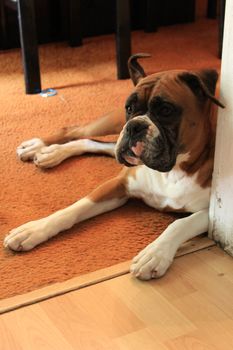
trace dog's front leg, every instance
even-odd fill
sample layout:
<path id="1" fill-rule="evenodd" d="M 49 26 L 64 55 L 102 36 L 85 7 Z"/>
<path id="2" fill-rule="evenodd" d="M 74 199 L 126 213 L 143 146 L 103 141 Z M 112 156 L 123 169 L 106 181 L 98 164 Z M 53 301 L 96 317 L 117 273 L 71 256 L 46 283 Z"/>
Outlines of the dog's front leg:
<path id="1" fill-rule="evenodd" d="M 90 218 L 117 208 L 123 205 L 128 199 L 125 188 L 125 180 L 123 176 L 119 176 L 108 181 L 94 190 L 91 194 L 66 208 L 56 212 L 47 217 L 34 221 L 29 222 L 12 230 L 6 237 L 4 241 L 4 246 L 16 251 L 26 251 L 30 250 L 42 242 L 46 241 L 60 232 L 69 229 L 75 224 Z"/>
<path id="2" fill-rule="evenodd" d="M 79 140 L 79 142 L 68 147 L 69 149 L 74 146 L 79 149 L 79 154 L 83 147 L 85 148 L 85 143 L 82 142 L 81 139 L 85 139 L 90 138 L 97 136 L 102 136 L 116 134 L 120 133 L 121 130 L 126 121 L 125 110 L 124 108 L 119 108 L 101 117 L 96 120 L 85 125 L 66 127 L 59 130 L 52 135 L 40 138 L 33 138 L 22 143 L 17 148 L 17 154 L 21 161 L 26 161 L 33 160 L 37 152 L 38 153 L 50 153 L 54 151 L 64 154 L 66 146 L 62 148 L 61 145 L 74 140 Z"/>
<path id="3" fill-rule="evenodd" d="M 130 270 L 135 276 L 143 280 L 147 280 L 163 276 L 171 264 L 178 249 L 182 243 L 208 230 L 208 210 L 207 209 L 195 213 L 185 218 L 179 219 L 170 224 L 166 230 L 153 242 L 150 244 L 134 258 Z"/>
<path id="4" fill-rule="evenodd" d="M 82 140 L 71 141 L 61 145 L 57 144 L 46 147 L 44 147 L 34 154 L 34 163 L 37 167 L 44 168 L 51 168 L 59 164 L 66 159 L 75 156 L 81 155 L 85 153 L 90 153 L 107 155 L 115 157 L 115 143 L 107 142 L 101 142 L 92 140 L 84 139 L 80 139 Z"/>

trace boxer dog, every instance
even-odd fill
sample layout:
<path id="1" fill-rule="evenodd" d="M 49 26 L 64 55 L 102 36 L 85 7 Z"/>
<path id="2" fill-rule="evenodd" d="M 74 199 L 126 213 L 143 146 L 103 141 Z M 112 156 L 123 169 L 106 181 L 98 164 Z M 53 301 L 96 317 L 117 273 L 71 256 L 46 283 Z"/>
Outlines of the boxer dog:
<path id="1" fill-rule="evenodd" d="M 218 73 L 214 70 L 204 70 L 195 72 L 183 70 L 174 70 L 157 73 L 147 76 L 137 59 L 150 56 L 146 54 L 138 54 L 130 57 L 128 63 L 130 75 L 135 87 L 123 108 L 107 115 L 89 125 L 63 128 L 55 135 L 45 139 L 36 138 L 22 143 L 16 151 L 22 161 L 33 160 L 37 167 L 48 168 L 58 165 L 66 158 L 88 152 L 106 154 L 114 157 L 125 166 L 118 176 L 104 183 L 88 195 L 75 203 L 44 218 L 29 222 L 11 231 L 5 238 L 4 246 L 16 251 L 27 251 L 65 230 L 82 221 L 122 206 L 132 197 L 141 198 L 146 204 L 160 211 L 186 212 L 191 214 L 175 221 L 154 241 L 139 253 L 133 260 L 130 270 L 138 278 L 146 280 L 163 276 L 171 264 L 178 248 L 184 242 L 208 230 L 208 211 L 214 156 L 216 120 L 215 106 L 225 107 L 214 97 Z M 117 143 L 104 143 L 87 139 L 88 137 L 99 136 L 120 133 Z"/>

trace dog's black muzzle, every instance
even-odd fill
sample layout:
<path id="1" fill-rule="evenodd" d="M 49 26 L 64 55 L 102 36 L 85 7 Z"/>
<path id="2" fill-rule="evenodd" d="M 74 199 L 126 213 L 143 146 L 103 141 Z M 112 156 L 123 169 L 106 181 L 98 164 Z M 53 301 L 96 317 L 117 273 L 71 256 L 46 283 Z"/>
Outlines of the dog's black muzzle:
<path id="1" fill-rule="evenodd" d="M 132 147 L 134 147 L 138 141 L 143 141 L 146 137 L 148 130 L 149 125 L 145 122 L 140 120 L 140 121 L 132 119 L 133 120 L 128 121 L 125 127 L 124 132 L 124 133 L 120 142 L 117 147 L 116 152 L 116 157 L 118 161 L 119 162 L 127 166 L 133 166 L 137 164 L 131 164 L 126 161 L 127 158 L 130 157 L 137 159 L 138 158 L 132 150 Z"/>

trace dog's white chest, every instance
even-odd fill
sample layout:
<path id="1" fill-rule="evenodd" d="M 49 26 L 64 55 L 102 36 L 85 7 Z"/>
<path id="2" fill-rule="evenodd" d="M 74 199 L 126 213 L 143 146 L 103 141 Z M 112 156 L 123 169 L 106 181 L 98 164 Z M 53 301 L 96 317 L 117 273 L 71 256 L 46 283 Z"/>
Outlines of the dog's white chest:
<path id="1" fill-rule="evenodd" d="M 195 180 L 197 176 L 187 177 L 185 173 L 180 170 L 173 170 L 168 173 L 160 173 L 143 165 L 137 167 L 136 171 L 133 176 L 129 176 L 128 181 L 128 191 L 130 195 L 142 199 L 147 204 L 157 209 L 161 209 L 170 208 L 176 210 L 182 210 L 190 212 L 195 212 L 209 207 L 209 201 L 210 189 L 208 188 L 204 189 L 199 186 Z"/>

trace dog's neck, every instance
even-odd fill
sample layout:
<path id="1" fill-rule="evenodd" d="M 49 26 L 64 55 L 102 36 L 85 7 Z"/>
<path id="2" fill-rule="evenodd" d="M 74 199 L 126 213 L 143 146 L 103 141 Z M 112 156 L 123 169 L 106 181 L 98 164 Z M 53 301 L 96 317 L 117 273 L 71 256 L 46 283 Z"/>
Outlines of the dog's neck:
<path id="1" fill-rule="evenodd" d="M 203 116 L 203 124 L 200 133 L 199 137 L 202 142 L 198 142 L 198 146 L 193 148 L 189 154 L 188 159 L 179 162 L 180 169 L 184 171 L 188 176 L 193 176 L 196 172 L 197 176 L 197 181 L 200 186 L 204 188 L 210 186 L 211 184 L 213 168 L 214 158 L 215 143 L 216 127 L 216 120 L 217 110 L 216 106 L 212 103 L 208 101 L 205 106 Z"/>

